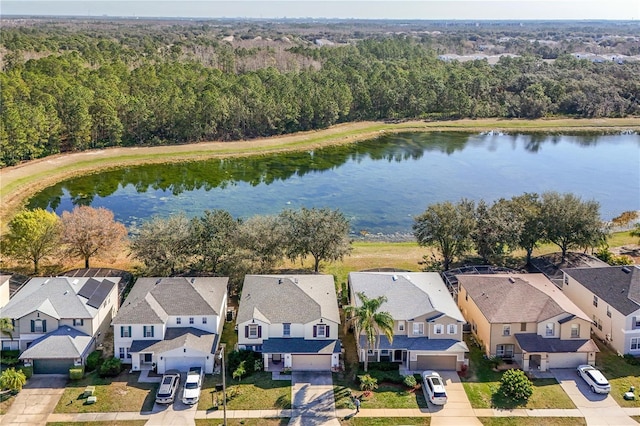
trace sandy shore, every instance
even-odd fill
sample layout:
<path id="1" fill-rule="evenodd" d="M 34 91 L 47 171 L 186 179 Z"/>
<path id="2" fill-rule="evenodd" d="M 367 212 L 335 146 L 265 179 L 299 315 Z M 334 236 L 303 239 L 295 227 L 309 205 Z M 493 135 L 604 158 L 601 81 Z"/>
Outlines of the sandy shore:
<path id="1" fill-rule="evenodd" d="M 316 149 L 325 146 L 350 143 L 375 137 L 383 134 L 411 131 L 454 131 L 477 132 L 492 130 L 529 132 L 640 131 L 640 119 L 635 118 L 619 119 L 571 119 L 537 120 L 501 120 L 497 119 L 445 121 L 437 122 L 411 121 L 398 123 L 360 122 L 340 124 L 327 129 L 246 141 L 226 142 L 206 142 L 190 144 L 148 147 L 113 148 L 57 155 L 27 162 L 0 170 L 0 211 L 1 229 L 5 231 L 7 222 L 23 206 L 27 199 L 39 191 L 60 181 L 71 177 L 112 168 L 152 163 L 193 161 L 203 159 L 266 154 L 286 151 Z"/>

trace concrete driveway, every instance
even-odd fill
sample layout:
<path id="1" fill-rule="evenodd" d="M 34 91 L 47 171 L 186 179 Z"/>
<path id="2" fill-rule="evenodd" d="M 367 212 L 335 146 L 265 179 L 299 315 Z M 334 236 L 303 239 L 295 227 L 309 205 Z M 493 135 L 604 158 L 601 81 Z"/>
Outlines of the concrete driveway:
<path id="1" fill-rule="evenodd" d="M 476 416 L 461 382 L 456 371 L 438 371 L 444 381 L 447 394 L 447 403 L 443 406 L 439 406 L 428 403 L 431 414 L 431 426 L 453 425 L 460 426 L 481 426 L 482 424 Z"/>
<path id="2" fill-rule="evenodd" d="M 292 406 L 294 414 L 291 419 L 289 425 L 307 426 L 324 425 L 339 425 L 340 423 L 336 416 L 335 403 L 333 388 L 332 377 L 331 372 L 292 372 Z"/>
<path id="3" fill-rule="evenodd" d="M 2 426 L 17 425 L 43 425 L 47 423 L 47 418 L 54 410 L 65 389 L 67 381 L 67 376 L 63 375 L 34 375 L 27 383 L 21 392 L 19 392 L 10 408 L 2 419 Z"/>
<path id="4" fill-rule="evenodd" d="M 551 371 L 554 375 L 556 379 L 578 409 L 584 415 L 587 425 L 610 425 L 614 426 L 633 425 L 638 425 L 635 421 L 626 415 L 624 411 L 616 402 L 610 394 L 604 395 L 591 392 L 590 388 L 584 380 L 578 376 L 575 369 L 556 369 Z"/>
<path id="5" fill-rule="evenodd" d="M 186 374 L 182 373 L 181 376 L 181 380 L 180 385 L 176 393 L 175 399 L 173 403 L 167 405 L 155 404 L 151 413 L 145 425 L 166 426 L 164 425 L 190 426 L 195 425 L 195 417 L 197 409 L 197 404 L 190 406 L 183 403 L 181 399 L 184 387 L 184 382 L 186 378 Z"/>

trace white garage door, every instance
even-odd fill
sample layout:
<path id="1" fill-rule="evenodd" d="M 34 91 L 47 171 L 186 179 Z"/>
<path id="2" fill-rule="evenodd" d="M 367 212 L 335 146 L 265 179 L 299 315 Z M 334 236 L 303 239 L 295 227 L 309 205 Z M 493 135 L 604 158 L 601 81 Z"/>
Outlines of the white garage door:
<path id="1" fill-rule="evenodd" d="M 165 361 L 165 371 L 173 369 L 178 370 L 182 372 L 186 372 L 192 367 L 201 367 L 204 372 L 205 362 L 205 357 L 167 357 Z"/>
<path id="2" fill-rule="evenodd" d="M 587 353 L 550 353 L 548 359 L 548 368 L 574 368 L 579 365 L 587 363 L 588 355 Z"/>
<path id="3" fill-rule="evenodd" d="M 292 355 L 292 370 L 297 371 L 330 371 L 331 367 L 331 355 Z"/>

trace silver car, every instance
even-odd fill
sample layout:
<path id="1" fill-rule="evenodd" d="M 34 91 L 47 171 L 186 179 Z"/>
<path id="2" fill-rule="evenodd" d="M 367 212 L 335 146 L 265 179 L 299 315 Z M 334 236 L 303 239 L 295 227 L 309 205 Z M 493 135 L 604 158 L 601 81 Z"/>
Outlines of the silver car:
<path id="1" fill-rule="evenodd" d="M 611 387 L 608 381 L 600 371 L 590 365 L 581 365 L 577 367 L 577 372 L 580 377 L 589 385 L 592 392 L 603 394 L 607 394 L 611 391 Z"/>
<path id="2" fill-rule="evenodd" d="M 180 382 L 180 375 L 179 371 L 175 370 L 169 370 L 163 375 L 156 397 L 156 403 L 161 404 L 169 404 L 173 402 Z"/>

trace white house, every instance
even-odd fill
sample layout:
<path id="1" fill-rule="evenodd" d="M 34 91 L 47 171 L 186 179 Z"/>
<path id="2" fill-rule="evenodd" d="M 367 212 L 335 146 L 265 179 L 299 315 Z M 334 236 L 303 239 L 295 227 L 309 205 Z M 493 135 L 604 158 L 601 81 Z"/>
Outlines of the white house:
<path id="1" fill-rule="evenodd" d="M 206 374 L 212 374 L 214 367 L 214 360 L 223 326 L 227 303 L 227 288 L 228 278 L 210 277 L 190 277 L 160 278 L 139 278 L 112 322 L 114 333 L 114 352 L 124 363 L 131 364 L 133 370 L 156 368 L 159 374 L 171 369 L 186 371 L 191 367 L 200 366 Z"/>
<path id="2" fill-rule="evenodd" d="M 338 339 L 338 328 L 340 320 L 333 276 L 328 275 L 246 275 L 237 316 L 238 338 L 238 348 L 262 352 L 265 370 L 288 368 L 295 370 L 334 370 L 338 368 L 341 345 Z"/>

